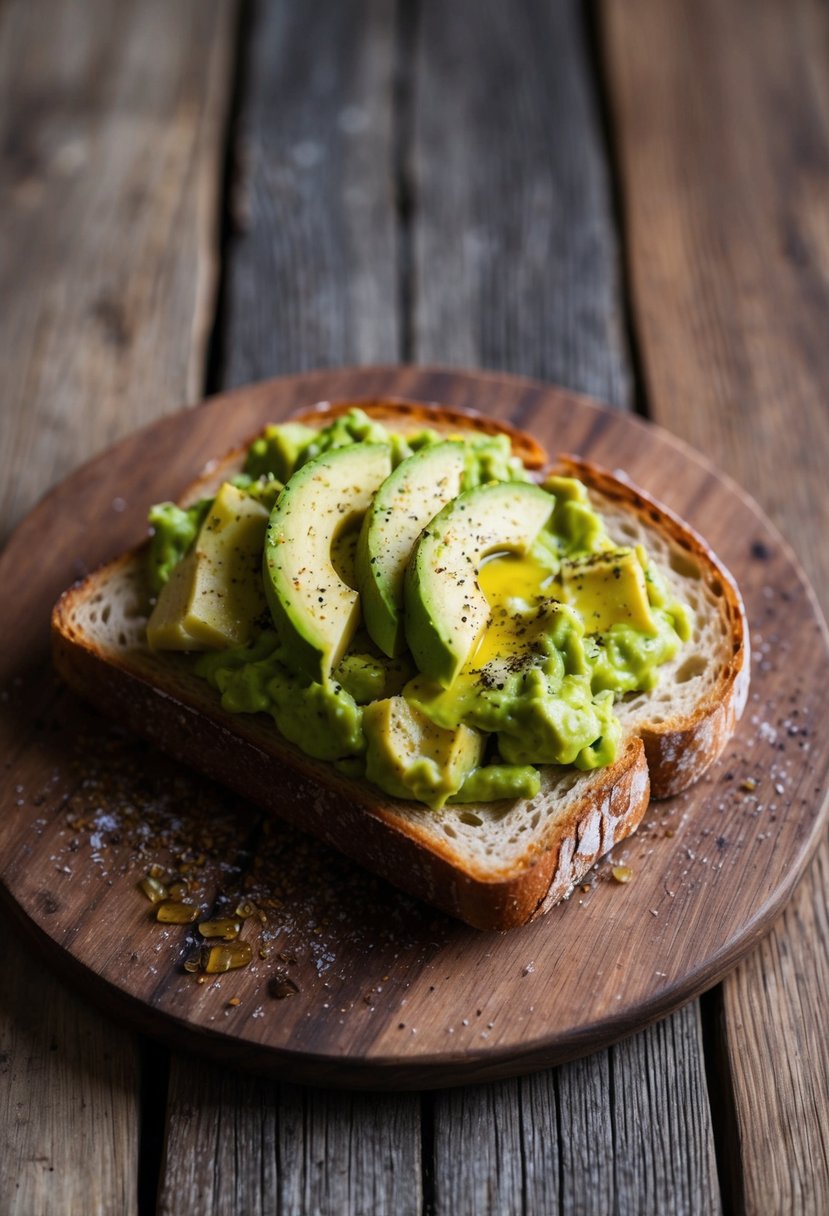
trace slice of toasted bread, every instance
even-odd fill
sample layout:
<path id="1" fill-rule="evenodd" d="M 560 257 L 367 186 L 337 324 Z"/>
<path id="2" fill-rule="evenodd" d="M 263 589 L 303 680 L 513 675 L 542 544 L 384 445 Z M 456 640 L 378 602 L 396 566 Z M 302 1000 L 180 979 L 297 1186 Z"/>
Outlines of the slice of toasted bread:
<path id="1" fill-rule="evenodd" d="M 230 714 L 222 709 L 217 695 L 178 655 L 151 653 L 144 640 L 149 601 L 143 549 L 124 555 L 66 591 L 54 609 L 52 627 L 55 663 L 66 681 L 105 712 L 179 758 L 306 831 L 313 833 L 404 889 L 481 929 L 504 930 L 526 923 L 566 896 L 600 856 L 637 828 L 648 803 L 650 786 L 658 796 L 670 795 L 696 779 L 719 754 L 745 702 L 748 676 L 747 634 L 740 596 L 728 574 L 692 530 L 621 478 L 568 458 L 560 469 L 585 481 L 613 539 L 622 545 L 642 541 L 678 595 L 693 607 L 696 621 L 693 639 L 663 671 L 657 691 L 619 704 L 626 736 L 615 764 L 589 773 L 549 766 L 542 769 L 542 789 L 534 799 L 448 806 L 437 812 L 417 803 L 392 799 L 367 783 L 343 777 L 331 765 L 311 759 L 281 737 L 269 717 Z M 308 425 L 321 425 L 353 404 L 404 433 L 429 425 L 448 435 L 469 429 L 508 433 L 528 466 L 540 469 L 547 457 L 534 441 L 481 416 L 406 403 L 362 402 L 314 408 L 297 416 Z M 210 492 L 240 467 L 241 450 L 208 468 L 183 497 L 186 502 Z"/>

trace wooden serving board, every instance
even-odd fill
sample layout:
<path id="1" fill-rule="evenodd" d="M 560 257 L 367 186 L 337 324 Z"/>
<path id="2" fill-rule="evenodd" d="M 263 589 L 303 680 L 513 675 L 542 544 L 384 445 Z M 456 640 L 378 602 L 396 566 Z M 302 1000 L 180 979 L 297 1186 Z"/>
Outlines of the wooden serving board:
<path id="1" fill-rule="evenodd" d="M 682 444 L 635 418 L 612 412 L 562 390 L 512 377 L 415 368 L 371 368 L 300 375 L 238 390 L 157 423 L 90 462 L 49 494 L 21 525 L 0 560 L 0 744 L 4 775 L 0 829 L 0 881 L 19 926 L 63 974 L 113 1015 L 180 1047 L 284 1078 L 343 1086 L 405 1088 L 448 1085 L 517 1074 L 593 1051 L 669 1012 L 721 978 L 769 927 L 801 875 L 825 821 L 829 736 L 829 661 L 825 628 L 803 575 L 788 548 L 748 497 Z M 613 880 L 609 861 L 600 862 L 588 886 L 539 922 L 504 936 L 476 932 L 397 892 L 352 864 L 158 755 L 83 707 L 50 673 L 47 625 L 52 602 L 74 578 L 141 539 L 148 504 L 175 496 L 208 460 L 245 440 L 264 424 L 317 401 L 392 396 L 474 407 L 527 428 L 554 453 L 569 450 L 621 469 L 695 525 L 736 575 L 747 604 L 754 654 L 750 700 L 738 733 L 718 765 L 686 795 L 651 807 L 637 835 L 613 853 L 633 874 L 624 886 Z M 152 865 L 187 876 L 204 908 L 233 908 L 246 898 L 263 914 L 246 919 L 243 934 L 255 947 L 250 967 L 201 981 L 182 967 L 199 939 L 193 927 L 158 925 L 137 885 Z"/>

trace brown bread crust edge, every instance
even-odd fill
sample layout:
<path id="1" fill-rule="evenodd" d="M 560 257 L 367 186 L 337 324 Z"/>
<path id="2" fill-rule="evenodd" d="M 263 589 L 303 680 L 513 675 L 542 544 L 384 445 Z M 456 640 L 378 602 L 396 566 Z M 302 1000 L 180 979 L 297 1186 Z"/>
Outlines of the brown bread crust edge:
<path id="1" fill-rule="evenodd" d="M 400 805 L 367 785 L 341 776 L 332 766 L 312 759 L 274 735 L 274 727 L 225 713 L 207 685 L 194 696 L 171 680 L 165 688 L 139 672 L 97 651 L 75 629 L 70 620 L 73 598 L 95 586 L 94 576 L 63 594 L 54 611 L 52 630 L 54 664 L 65 682 L 120 725 L 144 737 L 164 751 L 360 862 L 397 886 L 480 929 L 502 931 L 522 925 L 560 901 L 608 849 L 635 830 L 648 805 L 648 772 L 641 740 L 630 739 L 623 754 L 551 829 L 550 838 L 523 859 L 518 871 L 492 880 L 461 868 L 448 847 L 422 833 L 399 812 Z"/>

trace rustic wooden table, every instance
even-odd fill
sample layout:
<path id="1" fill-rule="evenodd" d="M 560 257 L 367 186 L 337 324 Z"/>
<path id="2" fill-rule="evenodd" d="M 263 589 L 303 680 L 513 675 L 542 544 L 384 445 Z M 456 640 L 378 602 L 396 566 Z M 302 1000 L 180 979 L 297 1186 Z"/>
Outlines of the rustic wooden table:
<path id="1" fill-rule="evenodd" d="M 133 428 L 208 392 L 287 371 L 351 363 L 413 361 L 505 369 L 552 380 L 646 415 L 687 439 L 754 493 L 796 548 L 822 599 L 829 602 L 829 413 L 821 391 L 829 379 L 829 10 L 811 0 L 608 0 L 586 8 L 572 0 L 382 0 L 320 1 L 154 0 L 4 0 L 0 5 L 0 301 L 0 353 L 4 370 L 0 492 L 3 537 L 45 489 L 82 460 Z M 780 924 L 722 986 L 637 1036 L 583 1061 L 512 1082 L 420 1095 L 357 1096 L 267 1083 L 173 1054 L 102 1019 L 7 935 L 0 1000 L 0 1204 L 3 1213 L 460 1212 L 673 1213 L 829 1212 L 828 854 L 825 843 Z"/>

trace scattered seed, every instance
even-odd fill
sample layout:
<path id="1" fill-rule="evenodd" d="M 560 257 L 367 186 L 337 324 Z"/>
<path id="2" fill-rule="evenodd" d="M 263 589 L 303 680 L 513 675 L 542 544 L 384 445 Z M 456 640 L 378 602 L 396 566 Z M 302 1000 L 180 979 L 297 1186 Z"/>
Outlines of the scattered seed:
<path id="1" fill-rule="evenodd" d="M 156 914 L 156 920 L 162 923 L 179 924 L 187 924 L 195 922 L 199 915 L 199 908 L 194 905 L 177 901 L 167 900 L 158 904 Z"/>
<path id="2" fill-rule="evenodd" d="M 215 945 L 206 949 L 203 966 L 204 971 L 209 974 L 217 974 L 247 966 L 252 958 L 252 948 L 248 942 L 236 942 L 229 945 Z"/>
<path id="3" fill-rule="evenodd" d="M 150 901 L 155 904 L 167 899 L 168 897 L 168 891 L 162 883 L 150 875 L 148 875 L 138 884 L 139 888 Z"/>
<path id="4" fill-rule="evenodd" d="M 633 871 L 626 865 L 614 865 L 611 872 L 613 878 L 617 883 L 624 884 L 630 882 L 633 876 Z"/>
<path id="5" fill-rule="evenodd" d="M 199 923 L 198 930 L 203 937 L 210 938 L 220 938 L 226 941 L 232 941 L 238 938 L 241 928 L 241 921 L 230 918 L 216 918 Z"/>

